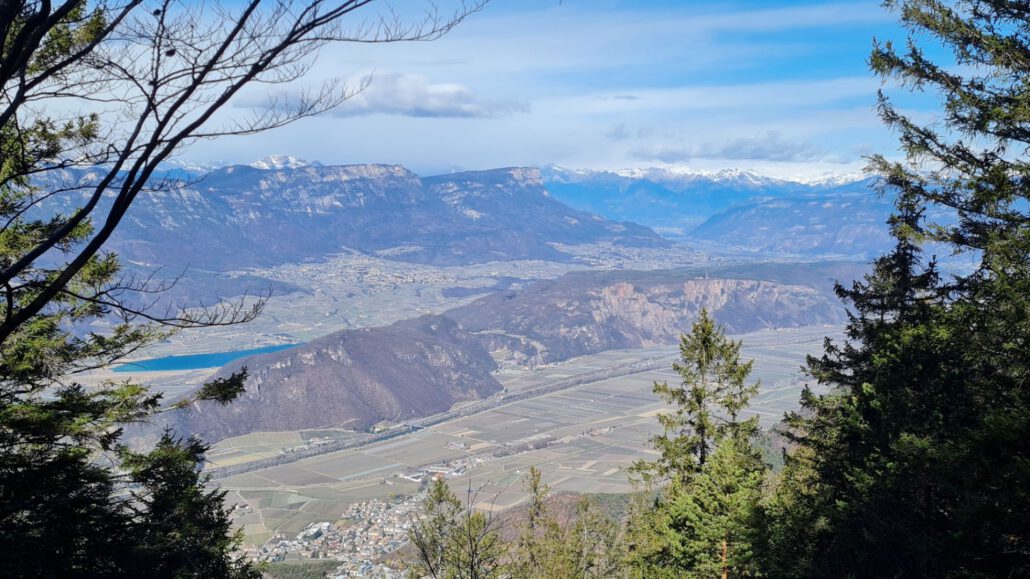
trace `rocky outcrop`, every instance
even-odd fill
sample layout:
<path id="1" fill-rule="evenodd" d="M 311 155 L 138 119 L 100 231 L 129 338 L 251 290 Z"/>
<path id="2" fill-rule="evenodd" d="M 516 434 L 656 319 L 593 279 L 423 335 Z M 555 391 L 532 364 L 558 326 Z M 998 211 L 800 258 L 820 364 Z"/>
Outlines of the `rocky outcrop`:
<path id="1" fill-rule="evenodd" d="M 828 274 L 846 270 L 807 265 L 794 268 L 769 266 L 771 281 L 725 277 L 707 279 L 692 271 L 629 271 L 572 273 L 555 280 L 534 283 L 519 291 L 502 291 L 438 316 L 428 316 L 383 327 L 339 332 L 290 350 L 248 358 L 219 371 L 223 376 L 245 364 L 250 372 L 245 394 L 227 407 L 207 403 L 175 414 L 177 432 L 195 432 L 212 441 L 249 432 L 333 427 L 363 430 L 381 421 L 397 422 L 446 410 L 458 401 L 480 399 L 502 389 L 491 373 L 499 361 L 507 365 L 531 366 L 607 350 L 675 343 L 681 333 L 689 331 L 701 308 L 706 308 L 733 333 L 765 328 L 838 323 L 844 320 L 844 308 L 829 292 Z"/>
<path id="2" fill-rule="evenodd" d="M 571 357 L 613 349 L 642 347 L 675 342 L 681 333 L 688 331 L 701 308 L 706 308 L 731 332 L 745 332 L 762 328 L 841 323 L 845 313 L 839 302 L 828 293 L 829 283 L 819 287 L 797 283 L 728 278 L 712 279 L 699 278 L 695 272 L 593 272 L 569 274 L 557 280 L 538 282 L 520 292 L 504 292 L 489 296 L 445 314 L 459 322 L 463 328 L 476 334 L 497 357 L 521 364 L 560 361 Z"/>

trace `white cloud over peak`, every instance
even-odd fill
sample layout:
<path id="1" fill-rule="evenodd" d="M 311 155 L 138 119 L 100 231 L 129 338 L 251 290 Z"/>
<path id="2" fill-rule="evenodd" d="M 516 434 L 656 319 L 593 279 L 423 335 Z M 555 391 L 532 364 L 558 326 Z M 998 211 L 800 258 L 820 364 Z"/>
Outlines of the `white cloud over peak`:
<path id="1" fill-rule="evenodd" d="M 528 111 L 528 105 L 513 101 L 495 101 L 480 99 L 467 86 L 457 83 L 431 83 L 426 77 L 419 75 L 387 73 L 365 76 L 356 86 L 366 85 L 334 111 L 334 116 L 354 116 L 375 114 L 398 115 L 413 117 L 456 118 L 486 118 L 506 116 Z"/>
<path id="2" fill-rule="evenodd" d="M 711 159 L 741 161 L 757 160 L 783 162 L 814 162 L 845 163 L 851 160 L 827 152 L 811 143 L 785 138 L 779 131 L 769 131 L 761 134 L 746 136 L 728 140 L 713 141 L 687 146 L 661 144 L 635 148 L 630 154 L 637 159 L 670 163 L 677 163 L 701 159 Z"/>

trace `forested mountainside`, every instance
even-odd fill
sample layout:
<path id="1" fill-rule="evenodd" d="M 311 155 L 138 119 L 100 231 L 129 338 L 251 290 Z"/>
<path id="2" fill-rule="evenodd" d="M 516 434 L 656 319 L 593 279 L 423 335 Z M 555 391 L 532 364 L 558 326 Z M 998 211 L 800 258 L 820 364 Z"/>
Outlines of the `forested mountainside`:
<path id="1" fill-rule="evenodd" d="M 297 348 L 246 358 L 222 369 L 217 375 L 225 376 L 242 366 L 247 366 L 249 373 L 245 393 L 231 405 L 200 405 L 175 413 L 171 420 L 180 432 L 198 433 L 211 442 L 254 431 L 278 431 L 332 426 L 362 431 L 381 421 L 398 421 L 448 410 L 455 402 L 482 398 L 501 390 L 501 385 L 489 374 L 497 366 L 489 353 L 474 336 L 462 330 L 450 319 L 439 316 L 426 316 L 418 319 L 401 321 L 386 327 L 342 331 L 324 337 Z"/>
<path id="2" fill-rule="evenodd" d="M 690 232 L 691 239 L 707 241 L 728 248 L 737 248 L 761 252 L 807 255 L 837 255 L 855 257 L 867 257 L 877 255 L 891 245 L 891 238 L 885 222 L 893 204 L 889 200 L 880 198 L 869 192 L 814 195 L 780 198 L 741 205 L 724 211 L 709 218 Z"/>

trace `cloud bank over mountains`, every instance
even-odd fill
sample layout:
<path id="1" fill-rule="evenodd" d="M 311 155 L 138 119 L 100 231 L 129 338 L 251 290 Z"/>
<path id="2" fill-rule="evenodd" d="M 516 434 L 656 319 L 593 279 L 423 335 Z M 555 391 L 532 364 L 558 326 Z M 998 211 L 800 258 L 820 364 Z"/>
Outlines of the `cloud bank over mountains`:
<path id="1" fill-rule="evenodd" d="M 759 135 L 741 137 L 726 141 L 707 142 L 688 146 L 679 146 L 659 145 L 647 148 L 634 149 L 632 153 L 634 157 L 643 160 L 674 164 L 703 159 L 714 159 L 740 161 L 745 160 L 758 160 L 801 163 L 810 162 L 849 163 L 855 157 L 830 153 L 810 143 L 786 138 L 778 131 L 768 131 Z"/>

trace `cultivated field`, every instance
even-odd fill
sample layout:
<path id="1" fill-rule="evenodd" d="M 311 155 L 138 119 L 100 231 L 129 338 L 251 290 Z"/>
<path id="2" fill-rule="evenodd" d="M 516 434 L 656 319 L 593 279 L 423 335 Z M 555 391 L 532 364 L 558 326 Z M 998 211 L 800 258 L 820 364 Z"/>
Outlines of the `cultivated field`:
<path id="1" fill-rule="evenodd" d="M 620 364 L 656 359 L 661 369 L 607 379 L 524 400 L 439 424 L 383 443 L 308 458 L 297 462 L 218 480 L 219 484 L 254 510 L 242 521 L 251 540 L 260 540 L 272 530 L 297 532 L 313 521 L 336 519 L 348 503 L 415 492 L 419 483 L 402 477 L 435 465 L 453 472 L 449 477 L 460 496 L 470 496 L 478 508 L 500 510 L 515 506 L 525 499 L 520 483 L 530 465 L 542 469 L 544 481 L 555 491 L 594 493 L 629 492 L 632 488 L 623 469 L 637 459 L 654 454 L 646 442 L 656 431 L 655 415 L 665 407 L 651 391 L 653 381 L 678 380 L 670 365 L 679 352 L 672 346 L 623 351 L 613 351 L 576 359 L 517 376 L 501 377 L 509 391 L 521 389 Z M 753 408 L 765 428 L 774 425 L 786 411 L 795 408 L 803 381 L 799 369 L 806 354 L 819 353 L 824 335 L 839 336 L 838 328 L 810 327 L 793 329 L 765 330 L 741 336 L 745 343 L 744 357 L 756 359 L 754 377 L 763 383 Z M 313 437 L 302 433 L 276 433 L 235 438 L 219 444 L 214 459 L 222 464 L 243 460 L 244 453 L 256 457 Z"/>

